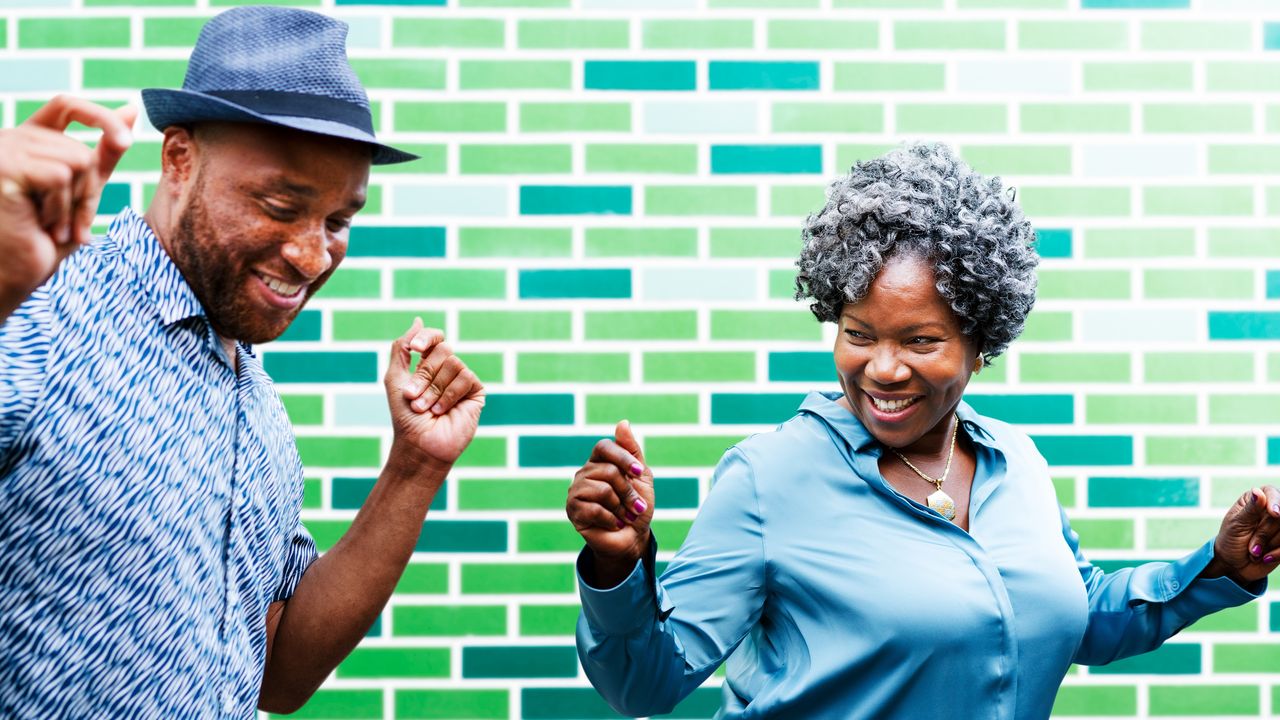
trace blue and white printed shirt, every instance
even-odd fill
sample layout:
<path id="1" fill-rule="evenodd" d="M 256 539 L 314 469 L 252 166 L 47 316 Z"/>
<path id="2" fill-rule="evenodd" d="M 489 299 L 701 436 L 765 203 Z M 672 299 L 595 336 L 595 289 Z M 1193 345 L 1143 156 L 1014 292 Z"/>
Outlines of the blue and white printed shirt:
<path id="1" fill-rule="evenodd" d="M 76 253 L 0 329 L 0 718 L 254 718 L 265 656 L 265 617 L 268 604 L 289 597 L 316 554 L 314 542 L 298 520 L 303 489 L 302 469 L 286 413 L 259 361 L 246 346 L 237 346 L 238 373 L 232 369 L 200 303 L 143 219 L 127 209 L 111 225 L 106 237 Z"/>

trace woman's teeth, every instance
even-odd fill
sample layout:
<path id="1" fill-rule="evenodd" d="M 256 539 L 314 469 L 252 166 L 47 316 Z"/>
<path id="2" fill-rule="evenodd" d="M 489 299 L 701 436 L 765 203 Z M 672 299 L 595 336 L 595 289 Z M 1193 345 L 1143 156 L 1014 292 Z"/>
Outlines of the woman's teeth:
<path id="1" fill-rule="evenodd" d="M 302 290 L 304 286 L 288 284 L 274 278 L 263 275 L 258 275 L 272 291 L 284 297 L 292 297 Z"/>
<path id="2" fill-rule="evenodd" d="M 899 400 L 882 400 L 868 395 L 878 410 L 890 413 L 901 411 L 918 400 L 918 397 Z"/>

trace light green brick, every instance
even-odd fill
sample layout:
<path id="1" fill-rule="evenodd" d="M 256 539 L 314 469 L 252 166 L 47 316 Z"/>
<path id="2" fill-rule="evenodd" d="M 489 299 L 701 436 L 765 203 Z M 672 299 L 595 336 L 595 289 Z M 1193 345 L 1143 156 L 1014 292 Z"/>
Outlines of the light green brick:
<path id="1" fill-rule="evenodd" d="M 395 129 L 399 131 L 440 132 L 500 132 L 506 130 L 506 105 L 502 102 L 397 102 L 393 109 Z"/>
<path id="2" fill-rule="evenodd" d="M 477 376 L 485 384 L 504 382 L 504 362 L 502 353 L 494 353 L 472 352 L 459 352 L 460 358 Z"/>
<path id="3" fill-rule="evenodd" d="M 461 573 L 462 591 L 467 594 L 566 594 L 574 591 L 574 569 L 571 563 L 485 564 L 463 564 Z"/>
<path id="4" fill-rule="evenodd" d="M 517 23 L 517 43 L 520 49 L 529 50 L 597 49 L 626 49 L 629 45 L 629 23 L 625 20 L 522 20 Z"/>
<path id="5" fill-rule="evenodd" d="M 777 132 L 830 133 L 878 133 L 884 130 L 884 108 L 881 104 L 863 103 L 837 103 L 779 102 L 772 106 L 772 129 Z"/>
<path id="6" fill-rule="evenodd" d="M 507 444 L 505 437 L 476 437 L 455 463 L 455 467 L 484 467 L 489 468 L 506 466 Z"/>
<path id="7" fill-rule="evenodd" d="M 1024 50 L 1126 50 L 1129 45 L 1128 29 L 1125 23 L 1110 21 L 1062 21 L 1025 20 L 1017 24 L 1018 48 Z"/>
<path id="8" fill-rule="evenodd" d="M 1126 353 L 1033 353 L 1023 352 L 1019 356 L 1020 378 L 1023 382 L 1117 382 L 1124 383 L 1130 380 L 1130 356 Z"/>
<path id="9" fill-rule="evenodd" d="M 1265 189 L 1265 202 L 1266 212 L 1268 216 L 1275 216 L 1280 215 L 1280 186 L 1270 186 Z"/>
<path id="10" fill-rule="evenodd" d="M 593 173 L 685 174 L 695 174 L 698 169 L 698 146 L 694 144 L 590 144 L 586 145 L 585 162 L 586 172 Z"/>
<path id="11" fill-rule="evenodd" d="M 944 5 L 944 0 L 833 0 L 832 5 L 836 8 L 875 9 L 890 9 L 894 10 L 907 9 L 941 9 Z"/>
<path id="12" fill-rule="evenodd" d="M 755 380 L 755 354 L 750 352 L 646 352 L 643 356 L 643 381 L 648 382 L 727 382 Z"/>
<path id="13" fill-rule="evenodd" d="M 1007 131 L 1007 109 L 1005 105 L 991 104 L 965 104 L 903 103 L 897 107 L 897 132 L 902 133 L 1002 133 Z"/>
<path id="14" fill-rule="evenodd" d="M 1280 171 L 1280 145 L 1269 145 L 1254 144 L 1250 145 L 1210 145 L 1208 149 L 1208 169 L 1211 174 L 1274 174 Z"/>
<path id="15" fill-rule="evenodd" d="M 391 341 L 403 335 L 412 325 L 416 318 L 421 318 L 425 327 L 444 327 L 444 313 L 426 310 L 358 311 L 337 311 L 332 314 L 332 338 L 336 341 Z"/>
<path id="16" fill-rule="evenodd" d="M 1126 104 L 1100 103 L 1027 103 L 1020 106 L 1020 124 L 1022 131 L 1030 133 L 1128 133 L 1132 125 L 1130 106 Z"/>
<path id="17" fill-rule="evenodd" d="M 1242 103 L 1149 103 L 1142 106 L 1143 131 L 1149 133 L 1243 133 L 1252 132 L 1254 127 L 1254 113 L 1251 105 Z"/>
<path id="18" fill-rule="evenodd" d="M 155 17 L 144 19 L 143 30 L 143 44 L 148 47 L 189 47 L 193 46 L 208 18 L 204 17 L 194 18 Z"/>
<path id="19" fill-rule="evenodd" d="M 564 506 L 564 496 L 571 479 L 567 478 L 549 479 L 532 478 L 514 479 L 463 479 L 457 481 L 458 510 L 561 510 Z"/>
<path id="20" fill-rule="evenodd" d="M 507 8 L 565 9 L 570 7 L 571 0 L 459 0 L 459 6 L 464 7 Z"/>
<path id="21" fill-rule="evenodd" d="M 1005 48 L 1005 23 L 995 21 L 966 21 L 960 20 L 938 21 L 899 20 L 894 24 L 893 31 L 894 48 L 898 50 L 1001 50 Z"/>
<path id="22" fill-rule="evenodd" d="M 707 0 L 707 8 L 712 9 L 758 9 L 769 8 L 792 9 L 815 9 L 819 7 L 820 0 Z"/>
<path id="23" fill-rule="evenodd" d="M 461 60 L 459 64 L 459 87 L 464 90 L 568 90 L 572 83 L 572 64 L 568 61 L 557 60 L 535 61 Z"/>
<path id="24" fill-rule="evenodd" d="M 523 352 L 517 355 L 516 376 L 519 383 L 569 382 L 626 382 L 630 380 L 630 357 L 625 353 L 592 352 L 554 353 Z"/>
<path id="25" fill-rule="evenodd" d="M 1264 424 L 1273 426 L 1280 422 L 1280 395 L 1256 393 L 1248 394 L 1214 394 L 1209 396 L 1209 422 L 1216 424 Z"/>
<path id="26" fill-rule="evenodd" d="M 584 252 L 587 257 L 696 257 L 698 252 L 697 228 L 624 228 L 602 227 L 585 229 L 584 238 Z"/>
<path id="27" fill-rule="evenodd" d="M 711 340 L 821 340 L 822 328 L 812 314 L 806 311 L 726 310 L 711 310 Z"/>
<path id="28" fill-rule="evenodd" d="M 1020 339 L 1026 341 L 1070 341 L 1073 337 L 1073 317 L 1071 312 L 1067 312 L 1037 310 L 1030 313 L 1027 319 L 1025 327 Z"/>
<path id="29" fill-rule="evenodd" d="M 981 9 L 1018 9 L 1041 10 L 1068 9 L 1068 0 L 957 0 L 957 7 L 962 10 Z"/>
<path id="30" fill-rule="evenodd" d="M 1253 476 L 1215 476 L 1210 479 L 1210 506 L 1219 509 L 1225 509 L 1239 500 L 1242 495 L 1267 484 L 1280 485 L 1280 477 L 1272 476 L 1261 477 Z"/>
<path id="31" fill-rule="evenodd" d="M 501 257 L 544 258 L 569 257 L 572 253 L 572 232 L 567 228 L 495 227 L 463 227 L 458 230 L 458 253 L 460 258 Z"/>
<path id="32" fill-rule="evenodd" d="M 1280 106 L 1274 105 L 1266 105 L 1264 113 L 1264 122 L 1265 132 L 1272 134 L 1280 133 Z"/>
<path id="33" fill-rule="evenodd" d="M 823 208 L 826 202 L 826 188 L 822 186 L 794 185 L 773 186 L 770 190 L 770 215 L 774 217 L 804 217 Z"/>
<path id="34" fill-rule="evenodd" d="M 125 48 L 129 47 L 131 34 L 129 18 L 96 17 L 92 18 L 41 18 L 21 19 L 17 21 L 18 39 L 17 46 L 22 49 Z"/>
<path id="35" fill-rule="evenodd" d="M 1254 603 L 1220 610 L 1198 620 L 1183 632 L 1234 632 L 1249 633 L 1256 632 L 1259 626 L 1258 607 Z"/>
<path id="36" fill-rule="evenodd" d="M 709 243 L 711 256 L 715 258 L 793 258 L 798 255 L 802 242 L 800 232 L 795 227 L 763 228 L 758 227 L 744 228 L 715 227 L 710 229 Z"/>
<path id="37" fill-rule="evenodd" d="M 422 90 L 441 90 L 445 88 L 445 60 L 411 59 L 370 59 L 359 58 L 351 60 L 351 65 L 367 88 L 388 88 Z"/>
<path id="38" fill-rule="evenodd" d="M 919 62 L 835 62 L 833 87 L 836 91 L 855 92 L 909 91 L 940 91 L 945 88 L 946 66 L 941 63 Z"/>
<path id="39" fill-rule="evenodd" d="M 1140 46 L 1143 51 L 1174 51 L 1184 53 L 1208 51 L 1247 51 L 1252 49 L 1253 26 L 1246 22 L 1207 21 L 1202 18 L 1192 21 L 1160 21 L 1154 20 L 1142 22 L 1140 26 Z"/>
<path id="40" fill-rule="evenodd" d="M 1143 189 L 1143 214 L 1154 216 L 1216 216 L 1251 215 L 1253 211 L 1253 189 L 1247 186 L 1208 186 L 1184 187 L 1147 187 Z"/>
<path id="41" fill-rule="evenodd" d="M 443 144 L 405 143 L 396 143 L 396 147 L 419 156 L 419 159 L 407 162 L 374 166 L 372 172 L 374 177 L 386 174 L 418 174 L 427 173 L 442 174 L 447 171 L 447 161 L 448 147 Z"/>
<path id="42" fill-rule="evenodd" d="M 879 47 L 879 26 L 877 22 L 828 20 L 799 20 L 780 19 L 769 21 L 767 27 L 767 44 L 770 49 L 804 50 L 846 50 L 875 49 Z"/>
<path id="43" fill-rule="evenodd" d="M 1055 717 L 1105 716 L 1118 715 L 1136 715 L 1138 687 L 1130 685 L 1063 685 L 1058 691 L 1051 714 Z"/>
<path id="44" fill-rule="evenodd" d="M 426 563 L 410 562 L 405 568 L 404 572 L 395 587 L 395 594 L 399 595 L 410 594 L 443 594 L 448 592 L 449 586 L 449 569 L 447 564 L 441 563 Z"/>
<path id="45" fill-rule="evenodd" d="M 1131 273 L 1126 270 L 1102 270 L 1046 269 L 1041 268 L 1038 273 L 1039 282 L 1036 293 L 1040 299 L 1107 299 L 1111 300 L 1128 299 L 1132 296 L 1131 281 Z"/>
<path id="46" fill-rule="evenodd" d="M 1204 84 L 1209 92 L 1240 92 L 1271 93 L 1280 91 L 1280 62 L 1216 61 L 1210 61 L 1205 64 L 1206 79 Z"/>
<path id="47" fill-rule="evenodd" d="M 732 216 L 755 216 L 757 209 L 756 188 L 751 186 L 646 186 L 644 190 L 645 214 L 651 216 L 686 216 L 709 215 Z"/>
<path id="48" fill-rule="evenodd" d="M 642 45 L 645 49 L 666 50 L 746 49 L 754 46 L 754 23 L 750 20 L 657 19 L 643 21 L 641 33 Z"/>
<path id="49" fill-rule="evenodd" d="M 479 299 L 503 299 L 506 295 L 506 271 L 501 269 L 432 268 L 428 269 L 406 269 L 393 271 L 393 295 L 396 299 L 413 298 L 456 298 Z"/>
<path id="50" fill-rule="evenodd" d="M 1253 465 L 1256 460 L 1256 443 L 1253 437 L 1217 437 L 1200 435 L 1196 436 L 1151 436 L 1146 438 L 1146 459 L 1148 465 L 1215 465 L 1228 466 Z"/>
<path id="51" fill-rule="evenodd" d="M 1070 175 L 1072 171 L 1072 151 L 1070 146 L 1064 145 L 967 145 L 961 147 L 961 156 L 978 171 L 988 175 Z"/>
<path id="52" fill-rule="evenodd" d="M 1144 378 L 1146 382 L 1173 383 L 1234 382 L 1252 382 L 1254 378 L 1254 361 L 1251 354 L 1236 352 L 1173 352 L 1155 353 L 1144 354 Z"/>
<path id="53" fill-rule="evenodd" d="M 786 269 L 788 270 L 770 270 L 768 276 L 768 295 L 770 299 L 794 299 L 796 270 Z"/>
<path id="54" fill-rule="evenodd" d="M 692 310 L 615 311 L 599 310 L 587 310 L 584 314 L 584 332 L 586 340 L 612 340 L 629 342 L 639 340 L 697 340 L 697 312 Z"/>
<path id="55" fill-rule="evenodd" d="M 1131 214 L 1131 190 L 1127 187 L 1024 186 L 1020 188 L 1018 199 L 1024 211 L 1031 217 L 1065 217 L 1073 219 L 1084 217 L 1125 217 Z"/>
<path id="56" fill-rule="evenodd" d="M 1258 716 L 1260 709 L 1260 688 L 1256 685 L 1211 685 L 1210 684 L 1152 685 L 1149 689 L 1149 711 L 1152 716 L 1199 716 L 1219 718 L 1229 716 Z"/>
<path id="57" fill-rule="evenodd" d="M 1269 258 L 1280 257 L 1280 229 L 1273 228 L 1225 227 L 1208 229 L 1208 252 L 1211 257 L 1252 258 Z"/>
<path id="58" fill-rule="evenodd" d="M 82 80 L 84 89 L 109 88 L 180 87 L 186 70 L 186 60 L 146 60 L 106 59 L 84 58 L 82 65 Z"/>
<path id="59" fill-rule="evenodd" d="M 504 46 L 505 31 L 504 22 L 499 19 L 396 17 L 392 25 L 392 43 L 393 47 L 430 48 L 500 48 Z"/>
<path id="60" fill-rule="evenodd" d="M 581 132 L 629 132 L 631 128 L 631 107 L 629 103 L 589 103 L 524 102 L 520 106 L 520 130 L 527 133 L 546 132 L 562 133 Z"/>
<path id="61" fill-rule="evenodd" d="M 1090 424 L 1195 424 L 1197 417 L 1197 398 L 1193 395 L 1088 395 L 1086 399 L 1086 422 Z"/>
<path id="62" fill-rule="evenodd" d="M 1129 519 L 1102 519 L 1092 518 L 1088 519 L 1072 518 L 1071 523 L 1072 529 L 1079 535 L 1081 548 L 1085 550 L 1112 550 L 1133 549 L 1135 540 L 1134 521 Z"/>
<path id="63" fill-rule="evenodd" d="M 699 397 L 695 394 L 593 394 L 586 397 L 586 417 L 589 424 L 612 424 L 626 418 L 637 424 L 696 424 L 699 420 Z"/>
<path id="64" fill-rule="evenodd" d="M 566 311 L 459 311 L 458 323 L 460 339 L 480 341 L 484 340 L 511 341 L 515 340 L 536 341 L 569 340 L 571 336 L 571 314 Z"/>
<path id="65" fill-rule="evenodd" d="M 1136 227 L 1132 228 L 1089 228 L 1084 231 L 1084 256 L 1092 259 L 1190 257 L 1195 256 L 1195 231 L 1190 228 L 1157 228 Z"/>
<path id="66" fill-rule="evenodd" d="M 1185 269 L 1148 269 L 1143 274 L 1144 297 L 1153 299 L 1251 299 L 1254 293 L 1254 274 L 1251 270 Z"/>
<path id="67" fill-rule="evenodd" d="M 1280 381 L 1280 353 L 1268 353 L 1266 357 L 1266 370 L 1267 380 L 1273 382 Z"/>
<path id="68" fill-rule="evenodd" d="M 1189 91 L 1193 89 L 1193 64 L 1189 62 L 1086 62 L 1083 66 L 1085 92 L 1122 92 Z"/>
<path id="69" fill-rule="evenodd" d="M 839 144 L 836 148 L 836 167 L 843 172 L 858 162 L 868 160 L 884 154 L 898 146 L 894 144 L 862 143 L 852 143 L 850 144 Z"/>
<path id="70" fill-rule="evenodd" d="M 460 171 L 464 174 L 525 174 L 572 173 L 572 148 L 568 145 L 507 145 L 503 144 L 479 145 L 462 144 L 459 148 Z"/>
<path id="71" fill-rule="evenodd" d="M 701 436 L 680 435 L 682 436 L 649 436 L 646 451 L 648 461 L 657 466 L 669 465 L 669 466 L 710 468 L 715 466 L 726 451 L 743 437 L 735 435 Z"/>

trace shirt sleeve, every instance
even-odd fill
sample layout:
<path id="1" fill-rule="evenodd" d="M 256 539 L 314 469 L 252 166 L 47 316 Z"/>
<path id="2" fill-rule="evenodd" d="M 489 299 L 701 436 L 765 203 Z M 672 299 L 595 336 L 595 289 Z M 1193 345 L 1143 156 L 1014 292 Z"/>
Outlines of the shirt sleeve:
<path id="1" fill-rule="evenodd" d="M 630 717 L 667 714 L 718 667 L 760 619 L 766 591 L 766 570 L 763 529 L 753 473 L 748 461 L 737 448 L 728 451 L 715 471 L 714 484 L 678 554 L 660 580 L 655 580 L 653 566 L 657 539 L 651 545 L 649 556 L 638 563 L 628 578 L 614 588 L 603 589 L 590 586 L 582 577 L 591 557 L 585 548 L 578 561 L 578 581 L 583 607 L 577 627 L 577 649 L 586 674 L 599 693 L 616 710 Z"/>
<path id="2" fill-rule="evenodd" d="M 1216 611 L 1240 605 L 1261 596 L 1266 590 L 1266 580 L 1243 587 L 1228 578 L 1200 578 L 1200 574 L 1213 558 L 1213 540 L 1181 559 L 1171 562 L 1154 562 L 1106 573 L 1086 561 L 1079 548 L 1079 536 L 1070 528 L 1066 514 L 1061 512 L 1064 537 L 1073 552 L 1088 595 L 1089 609 L 1088 626 L 1072 662 L 1088 665 L 1100 665 L 1156 649 L 1167 639 L 1197 620 Z"/>
<path id="3" fill-rule="evenodd" d="M 52 341 L 45 290 L 41 289 L 0 325 L 0 468 L 4 468 L 32 414 L 44 386 Z"/>
<path id="4" fill-rule="evenodd" d="M 292 597 L 301 578 L 312 562 L 316 560 L 318 554 L 314 540 L 302 523 L 298 522 L 289 543 L 286 547 L 286 558 L 280 582 L 273 595 L 272 602 L 286 601 Z"/>

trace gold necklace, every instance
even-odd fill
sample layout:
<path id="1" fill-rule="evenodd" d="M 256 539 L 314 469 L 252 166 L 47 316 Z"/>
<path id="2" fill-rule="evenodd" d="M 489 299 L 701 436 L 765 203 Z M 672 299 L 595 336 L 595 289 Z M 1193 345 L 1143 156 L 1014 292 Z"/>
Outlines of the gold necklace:
<path id="1" fill-rule="evenodd" d="M 956 518 L 955 501 L 942 490 L 942 485 L 948 477 L 955 449 L 959 423 L 958 416 L 955 416 L 955 421 L 947 458 L 943 474 L 937 478 L 930 477 L 914 465 L 900 452 L 894 448 L 889 449 L 897 456 L 913 471 L 920 477 L 935 486 L 936 491 L 927 498 L 927 506 L 937 512 L 950 522 Z"/>

